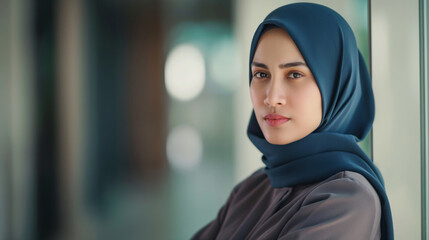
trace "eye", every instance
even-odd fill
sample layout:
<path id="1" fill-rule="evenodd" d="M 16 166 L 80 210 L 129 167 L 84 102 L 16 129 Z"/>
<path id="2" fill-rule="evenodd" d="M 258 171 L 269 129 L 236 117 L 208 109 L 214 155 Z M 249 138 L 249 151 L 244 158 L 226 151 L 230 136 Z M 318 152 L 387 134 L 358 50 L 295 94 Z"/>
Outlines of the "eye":
<path id="1" fill-rule="evenodd" d="M 301 73 L 297 72 L 293 72 L 289 74 L 288 77 L 288 78 L 293 79 L 299 78 L 303 76 Z"/>
<path id="2" fill-rule="evenodd" d="M 255 74 L 254 72 L 254 77 L 259 78 L 267 78 L 268 76 L 268 74 L 263 72 L 256 72 Z"/>

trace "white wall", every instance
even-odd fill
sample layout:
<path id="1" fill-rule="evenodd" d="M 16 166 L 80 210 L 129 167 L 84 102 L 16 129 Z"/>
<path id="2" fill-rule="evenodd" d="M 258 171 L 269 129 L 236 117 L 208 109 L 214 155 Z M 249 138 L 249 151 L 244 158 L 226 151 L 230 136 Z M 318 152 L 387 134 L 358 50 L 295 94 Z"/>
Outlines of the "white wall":
<path id="1" fill-rule="evenodd" d="M 373 151 L 374 161 L 379 167 L 384 177 L 387 191 L 391 203 L 396 239 L 420 239 L 420 208 L 421 204 L 420 163 L 420 109 L 419 86 L 419 19 L 418 0 L 409 1 L 391 0 L 372 1 L 372 50 L 373 86 L 376 103 L 376 116 L 373 128 Z"/>

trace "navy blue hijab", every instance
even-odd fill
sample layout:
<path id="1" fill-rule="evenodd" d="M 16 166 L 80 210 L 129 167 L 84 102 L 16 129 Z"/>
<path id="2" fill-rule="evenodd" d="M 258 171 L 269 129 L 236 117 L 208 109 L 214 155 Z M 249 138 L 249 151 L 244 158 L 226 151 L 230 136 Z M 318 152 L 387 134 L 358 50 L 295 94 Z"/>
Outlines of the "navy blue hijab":
<path id="1" fill-rule="evenodd" d="M 374 100 L 369 73 L 358 48 L 353 32 L 345 20 L 337 13 L 331 9 L 321 5 L 308 3 L 297 3 L 283 6 L 270 13 L 259 26 L 255 33 L 251 44 L 249 70 L 251 65 L 259 39 L 266 30 L 273 27 L 278 27 L 286 30 L 300 51 L 312 73 L 319 88 L 322 98 L 322 120 L 318 128 L 312 133 L 300 140 L 284 145 L 272 145 L 264 137 L 253 111 L 249 124 L 247 134 L 254 145 L 263 153 L 262 160 L 266 166 L 265 170 L 273 188 L 289 187 L 321 181 L 341 171 L 353 171 L 361 174 L 370 182 L 378 194 L 382 206 L 381 229 L 381 239 L 393 239 L 393 226 L 389 202 L 385 191 L 382 177 L 378 169 L 356 143 L 366 136 L 372 125 L 374 118 Z M 252 73 L 250 69 L 249 76 L 252 81 Z"/>

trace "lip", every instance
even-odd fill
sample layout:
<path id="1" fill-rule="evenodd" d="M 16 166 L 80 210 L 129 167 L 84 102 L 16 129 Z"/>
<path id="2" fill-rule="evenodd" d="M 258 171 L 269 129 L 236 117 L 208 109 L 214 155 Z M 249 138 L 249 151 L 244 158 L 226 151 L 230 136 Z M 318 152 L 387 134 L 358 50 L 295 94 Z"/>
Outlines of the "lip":
<path id="1" fill-rule="evenodd" d="M 273 127 L 276 127 L 281 125 L 289 121 L 291 119 L 282 115 L 276 114 L 268 114 L 264 116 L 264 119 L 267 124 Z"/>

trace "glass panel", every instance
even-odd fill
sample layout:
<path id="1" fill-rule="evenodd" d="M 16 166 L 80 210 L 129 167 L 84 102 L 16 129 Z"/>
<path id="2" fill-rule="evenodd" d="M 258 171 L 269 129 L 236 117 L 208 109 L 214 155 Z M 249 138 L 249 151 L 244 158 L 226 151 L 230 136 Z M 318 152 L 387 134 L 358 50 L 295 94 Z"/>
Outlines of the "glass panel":
<path id="1" fill-rule="evenodd" d="M 19 238 L 46 238 L 119 239 L 124 236 L 152 239 L 188 239 L 197 230 L 214 218 L 235 184 L 262 165 L 260 154 L 247 138 L 246 129 L 251 110 L 247 78 L 247 63 L 251 38 L 256 27 L 269 12 L 279 6 L 297 1 L 223 0 L 198 1 L 194 0 L 102 1 L 49 1 L 42 5 L 29 1 L 5 1 L 0 10 L 6 21 L 0 22 L 2 33 L 0 51 L 8 53 L 0 56 L 0 69 L 8 79 L 0 83 L 0 108 L 6 113 L 0 116 L 0 152 L 7 160 L 0 176 L 0 193 L 7 196 L 0 204 L 0 212 L 7 212 L 0 217 L 0 239 Z M 311 1 L 329 6 L 339 12 L 352 26 L 360 49 L 367 63 L 371 64 L 377 112 L 373 132 L 360 146 L 373 157 L 385 177 L 387 192 L 391 201 L 397 239 L 419 239 L 421 227 L 423 238 L 427 238 L 428 170 L 429 91 L 428 66 L 428 1 L 420 0 L 420 46 L 419 50 L 418 1 L 383 0 L 375 1 L 368 7 L 368 1 L 342 0 Z M 64 37 L 59 29 L 66 26 L 83 35 L 81 39 Z M 78 111 L 69 111 L 63 98 L 79 102 Z M 73 60 L 61 50 L 61 46 L 83 58 Z M 68 83 L 83 84 L 70 90 L 68 84 L 58 88 L 53 84 Z M 67 7 L 69 2 L 80 3 L 78 9 Z M 66 80 L 61 75 L 66 69 L 72 69 Z M 49 159 L 37 153 L 44 149 L 49 153 Z M 420 222 L 420 206 L 424 207 L 421 226 Z M 6 57 L 12 55 L 13 63 Z"/>
<path id="2" fill-rule="evenodd" d="M 170 199 L 169 203 L 171 208 L 170 215 L 171 228 L 168 239 L 187 239 L 200 228 L 214 218 L 227 197 L 233 185 L 234 129 L 234 115 L 233 94 L 236 89 L 238 80 L 237 74 L 238 64 L 235 43 L 229 22 L 216 21 L 182 21 L 179 17 L 175 24 L 171 23 L 170 36 L 166 47 L 167 53 L 165 63 L 165 81 L 168 97 L 168 116 L 167 157 L 170 167 L 170 175 L 168 183 Z"/>

